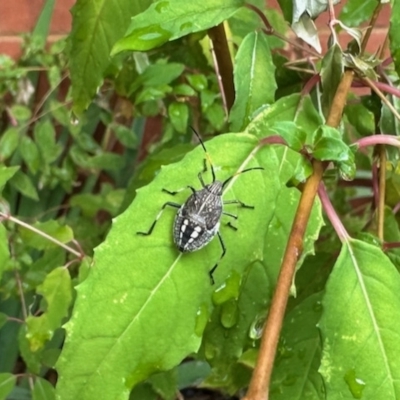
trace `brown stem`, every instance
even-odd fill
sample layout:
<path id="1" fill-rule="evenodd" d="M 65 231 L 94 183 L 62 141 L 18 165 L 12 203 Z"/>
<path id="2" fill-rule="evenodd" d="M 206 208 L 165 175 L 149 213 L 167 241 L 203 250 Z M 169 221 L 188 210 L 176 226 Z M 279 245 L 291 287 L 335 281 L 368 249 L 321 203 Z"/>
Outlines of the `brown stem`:
<path id="1" fill-rule="evenodd" d="M 213 44 L 213 49 L 216 62 L 215 66 L 217 70 L 218 79 L 221 79 L 222 87 L 222 95 L 226 103 L 228 113 L 234 104 L 235 96 L 232 59 L 230 53 L 223 23 L 216 26 L 208 30 L 208 34 Z"/>
<path id="2" fill-rule="evenodd" d="M 301 254 L 303 245 L 303 238 L 311 212 L 320 182 L 322 178 L 325 167 L 320 161 L 314 160 L 313 165 L 314 172 L 306 182 L 300 200 L 287 245 L 271 306 L 264 328 L 257 361 L 245 400 L 268 400 L 268 394 L 273 365 L 286 307 L 297 264 L 298 259 Z M 327 124 L 335 128 L 339 125 L 349 89 L 350 89 L 353 77 L 353 71 L 346 71 L 343 76 L 333 100 L 332 106 L 328 118 Z"/>
<path id="3" fill-rule="evenodd" d="M 361 54 L 363 54 L 366 48 L 369 39 L 373 29 L 375 28 L 375 24 L 382 8 L 383 4 L 383 3 L 379 1 L 376 6 L 367 28 L 366 32 L 363 38 L 361 45 Z"/>

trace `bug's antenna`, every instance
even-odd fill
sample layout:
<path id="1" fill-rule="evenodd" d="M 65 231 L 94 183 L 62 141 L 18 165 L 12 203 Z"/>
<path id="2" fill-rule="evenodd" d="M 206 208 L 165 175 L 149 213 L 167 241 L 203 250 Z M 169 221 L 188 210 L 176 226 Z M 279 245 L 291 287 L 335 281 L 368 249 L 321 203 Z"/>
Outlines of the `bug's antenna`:
<path id="1" fill-rule="evenodd" d="M 224 188 L 228 182 L 236 176 L 237 176 L 246 172 L 248 172 L 254 170 L 264 170 L 264 168 L 262 167 L 255 167 L 251 168 L 245 169 L 241 171 L 236 173 L 230 177 L 225 180 L 222 184 L 222 188 Z"/>
<path id="2" fill-rule="evenodd" d="M 205 146 L 205 145 L 197 131 L 191 126 L 192 127 L 190 127 L 198 139 L 205 153 L 207 161 L 209 162 L 211 169 L 212 177 L 212 181 L 215 182 L 216 178 L 214 168 L 209 155 Z M 206 170 L 206 163 L 205 165 L 205 169 L 203 172 L 207 171 Z M 243 170 L 242 172 L 244 172 Z"/>

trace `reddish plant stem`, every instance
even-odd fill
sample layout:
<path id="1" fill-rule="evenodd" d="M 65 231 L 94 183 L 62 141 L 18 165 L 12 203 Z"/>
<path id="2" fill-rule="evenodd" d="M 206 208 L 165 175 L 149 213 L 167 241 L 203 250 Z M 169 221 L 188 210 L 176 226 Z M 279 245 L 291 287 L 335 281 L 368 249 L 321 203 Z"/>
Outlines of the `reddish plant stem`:
<path id="1" fill-rule="evenodd" d="M 298 260 L 302 252 L 304 235 L 320 182 L 321 182 L 325 166 L 319 161 L 313 160 L 313 166 L 314 172 L 306 182 L 300 199 L 283 259 L 281 268 L 268 316 L 264 328 L 257 361 L 248 390 L 244 400 L 268 400 L 268 395 L 274 360 L 284 317 L 286 307 Z M 335 94 L 327 121 L 327 125 L 334 127 L 339 125 L 348 93 L 353 79 L 353 72 L 348 69 L 344 74 Z"/>

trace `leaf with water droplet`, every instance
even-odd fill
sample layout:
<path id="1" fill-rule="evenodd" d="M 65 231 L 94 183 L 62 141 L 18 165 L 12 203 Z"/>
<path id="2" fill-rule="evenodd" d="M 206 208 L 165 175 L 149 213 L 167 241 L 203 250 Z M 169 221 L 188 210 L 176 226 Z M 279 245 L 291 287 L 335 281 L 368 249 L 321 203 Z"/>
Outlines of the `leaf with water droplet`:
<path id="1" fill-rule="evenodd" d="M 363 391 L 365 387 L 365 383 L 361 379 L 356 377 L 356 373 L 354 369 L 351 369 L 345 373 L 344 379 L 346 382 L 352 395 L 355 399 L 361 399 L 362 397 Z"/>
<path id="2" fill-rule="evenodd" d="M 240 0 L 227 0 L 216 4 L 214 0 L 206 0 L 191 2 L 184 0 L 180 0 L 168 1 L 162 0 L 152 4 L 146 11 L 133 17 L 131 24 L 126 32 L 125 37 L 119 40 L 112 49 L 112 54 L 127 50 L 137 50 L 142 51 L 151 49 L 157 47 L 170 40 L 174 40 L 194 32 L 198 32 L 206 30 L 218 24 L 227 19 L 237 11 L 244 3 Z"/>
<path id="3" fill-rule="evenodd" d="M 355 369 L 354 378 L 361 379 L 366 384 L 361 395 L 366 399 L 396 399 L 400 391 L 400 367 L 398 353 L 398 345 L 400 341 L 400 320 L 396 316 L 400 307 L 400 277 L 396 268 L 379 248 L 352 238 L 343 243 L 341 251 L 327 284 L 323 300 L 323 313 L 319 325 L 323 340 L 323 355 L 320 371 L 324 378 L 327 392 L 327 398 L 340 396 L 345 399 L 350 397 L 348 382 L 344 378 L 344 374 Z"/>

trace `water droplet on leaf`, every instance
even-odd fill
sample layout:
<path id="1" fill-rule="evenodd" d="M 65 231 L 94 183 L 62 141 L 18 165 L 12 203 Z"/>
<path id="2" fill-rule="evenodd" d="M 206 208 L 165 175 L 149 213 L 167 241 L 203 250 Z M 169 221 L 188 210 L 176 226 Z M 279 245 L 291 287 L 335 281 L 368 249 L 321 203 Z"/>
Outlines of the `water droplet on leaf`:
<path id="1" fill-rule="evenodd" d="M 354 369 L 351 369 L 345 374 L 344 379 L 346 382 L 352 395 L 355 399 L 359 399 L 362 398 L 362 394 L 365 387 L 366 386 L 365 382 L 361 380 L 362 379 L 356 377 L 356 373 Z"/>

